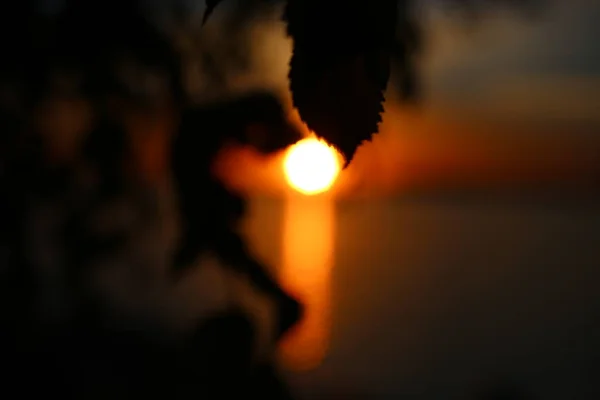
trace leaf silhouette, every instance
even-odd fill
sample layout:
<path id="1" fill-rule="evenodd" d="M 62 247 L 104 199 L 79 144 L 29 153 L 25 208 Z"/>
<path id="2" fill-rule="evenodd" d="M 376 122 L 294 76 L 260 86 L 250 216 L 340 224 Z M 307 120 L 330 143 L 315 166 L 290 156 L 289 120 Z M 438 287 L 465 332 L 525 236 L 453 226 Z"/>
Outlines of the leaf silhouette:
<path id="1" fill-rule="evenodd" d="M 288 0 L 284 16 L 288 26 L 287 32 L 294 39 L 294 50 L 290 63 L 289 80 L 294 104 L 303 120 L 311 130 L 337 148 L 344 155 L 347 165 L 353 158 L 357 148 L 377 131 L 383 110 L 384 94 L 390 75 L 390 60 L 394 45 L 398 0 L 390 0 L 355 2 L 344 2 L 333 0 Z"/>

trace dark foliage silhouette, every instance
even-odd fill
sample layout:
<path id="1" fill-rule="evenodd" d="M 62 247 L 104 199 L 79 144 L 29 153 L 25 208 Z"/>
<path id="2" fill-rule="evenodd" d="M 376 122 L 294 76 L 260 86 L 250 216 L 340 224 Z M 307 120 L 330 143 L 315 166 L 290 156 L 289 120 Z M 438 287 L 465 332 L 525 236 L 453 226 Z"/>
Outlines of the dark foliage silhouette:
<path id="1" fill-rule="evenodd" d="M 9 42 L 5 48 L 11 56 L 2 77 L 2 91 L 14 96 L 2 104 L 3 141 L 2 176 L 2 248 L 8 257 L 3 261 L 2 342 L 3 364 L 12 371 L 5 386 L 27 375 L 32 379 L 43 379 L 49 390 L 70 397 L 113 397 L 116 392 L 130 399 L 142 396 L 174 398 L 193 395 L 221 398 L 246 393 L 287 395 L 272 366 L 251 367 L 255 337 L 254 328 L 245 313 L 234 308 L 199 322 L 194 334 L 181 342 L 170 343 L 142 323 L 125 324 L 136 329 L 114 327 L 115 310 L 108 309 L 104 298 L 89 287 L 89 279 L 115 254 L 128 253 L 129 243 L 144 232 L 126 225 L 108 229 L 97 228 L 97 216 L 124 202 L 138 209 L 143 222 L 145 214 L 152 215 L 153 200 L 142 191 L 145 156 L 133 138 L 131 125 L 142 120 L 152 127 L 167 122 L 179 125 L 174 154 L 173 170 L 187 230 L 175 266 L 194 265 L 195 258 L 206 251 L 217 251 L 223 262 L 248 275 L 279 304 L 278 336 L 300 318 L 300 305 L 285 293 L 248 252 L 235 227 L 244 210 L 244 200 L 229 191 L 211 175 L 210 162 L 221 146 L 232 140 L 270 152 L 284 148 L 299 139 L 299 131 L 286 121 L 281 104 L 270 94 L 257 94 L 238 101 L 203 108 L 187 105 L 180 75 L 179 58 L 168 39 L 147 21 L 132 2 L 96 2 L 89 4 L 71 0 L 55 20 L 40 18 L 28 7 L 17 8 L 10 16 L 15 19 L 6 36 L 21 29 L 24 21 L 34 21 L 18 47 Z M 74 140 L 66 157 L 63 142 L 34 121 L 51 104 L 84 102 L 92 109 L 81 139 Z M 62 268 L 67 309 L 48 324 L 42 310 L 48 284 L 40 276 L 38 255 L 48 246 L 65 250 L 56 259 L 40 263 Z M 39 234 L 46 209 L 57 216 L 60 222 Z M 24 395 L 36 389 L 17 387 Z M 198 132 L 223 132 L 219 137 Z M 35 245 L 40 234 L 46 243 Z M 221 121 L 232 121 L 227 128 Z M 185 280 L 183 268 L 178 275 Z M 192 257 L 184 261 L 187 251 Z"/>
<path id="2" fill-rule="evenodd" d="M 148 232 L 158 209 L 156 190 L 164 169 L 172 172 L 183 233 L 172 254 L 165 279 L 174 284 L 186 278 L 197 266 L 195 260 L 204 253 L 214 252 L 225 265 L 246 276 L 275 302 L 278 312 L 277 338 L 301 318 L 301 306 L 282 289 L 246 247 L 236 225 L 245 211 L 245 200 L 224 187 L 211 173 L 211 164 L 218 151 L 231 140 L 270 154 L 296 141 L 300 133 L 286 120 L 281 103 L 270 93 L 256 93 L 209 106 L 199 106 L 191 101 L 182 80 L 182 58 L 169 38 L 151 23 L 135 0 L 67 0 L 56 17 L 39 13 L 35 0 L 8 3 L 0 17 L 0 45 L 5 56 L 0 71 L 0 153 L 1 271 L 0 359 L 7 372 L 3 380 L 5 390 L 18 390 L 24 398 L 40 389 L 69 398 L 146 397 L 178 398 L 183 397 L 225 398 L 240 396 L 289 397 L 270 360 L 256 363 L 252 355 L 257 333 L 247 315 L 236 306 L 205 318 L 182 340 L 169 340 L 155 325 L 142 319 L 129 322 L 130 316 L 108 304 L 107 298 L 93 286 L 94 277 L 111 264 L 136 272 L 142 281 L 145 259 L 130 249 Z M 386 0 L 355 3 L 338 1 L 288 0 L 284 15 L 294 47 L 289 76 L 294 104 L 309 127 L 341 150 L 349 164 L 358 146 L 376 132 L 392 65 L 399 71 L 401 91 L 407 100 L 419 93 L 413 59 L 420 47 L 419 32 L 410 11 L 411 0 Z M 242 22 L 255 16 L 263 1 L 238 2 L 232 21 Z M 99 215 L 112 215 L 122 208 L 129 212 L 124 218 L 104 217 L 108 223 L 98 224 Z M 63 121 L 58 108 L 68 106 L 69 124 Z M 208 1 L 205 21 L 220 1 Z M 37 385 L 22 385 L 24 377 Z"/>
<path id="3" fill-rule="evenodd" d="M 390 57 L 397 17 L 397 1 L 393 0 L 347 4 L 342 8 L 334 2 L 325 2 L 289 0 L 284 14 L 288 24 L 288 34 L 294 38 L 294 51 L 290 64 L 290 87 L 295 105 L 309 127 L 330 142 L 336 145 L 349 163 L 357 147 L 375 133 L 383 111 L 383 94 L 390 75 Z M 337 27 L 332 34 L 324 36 L 323 32 L 329 29 L 335 19 Z M 319 12 L 314 14 L 315 7 L 319 7 Z M 330 50 L 336 48 L 335 53 Z"/>
<path id="4" fill-rule="evenodd" d="M 182 269 L 189 268 L 200 252 L 214 250 L 227 265 L 249 275 L 257 286 L 278 299 L 281 312 L 278 337 L 300 318 L 300 306 L 282 290 L 267 274 L 264 267 L 250 254 L 241 237 L 238 225 L 245 212 L 245 200 L 225 188 L 211 172 L 214 157 L 224 144 L 224 140 L 252 146 L 262 152 L 270 153 L 282 150 L 302 137 L 299 129 L 287 119 L 282 105 L 274 96 L 267 93 L 253 93 L 236 100 L 212 104 L 208 106 L 191 108 L 183 112 L 180 131 L 173 144 L 173 170 L 180 199 L 180 209 L 184 217 L 184 238 L 174 260 L 175 274 L 180 275 Z M 208 197 L 221 206 L 209 212 L 198 206 Z M 221 131 L 221 136 L 208 137 L 200 136 L 197 132 L 210 132 Z"/>

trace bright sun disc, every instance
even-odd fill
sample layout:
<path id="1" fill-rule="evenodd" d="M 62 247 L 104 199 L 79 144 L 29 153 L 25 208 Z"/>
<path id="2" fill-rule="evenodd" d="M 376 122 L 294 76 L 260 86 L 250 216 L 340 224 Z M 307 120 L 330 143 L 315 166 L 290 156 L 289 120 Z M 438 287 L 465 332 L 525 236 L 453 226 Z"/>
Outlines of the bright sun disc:
<path id="1" fill-rule="evenodd" d="M 336 150 L 331 147 L 324 142 L 314 138 L 306 138 L 291 146 L 285 157 L 284 164 L 284 170 L 287 181 L 294 188 L 300 192 L 308 195 L 317 194 L 326 191 L 332 186 L 336 179 L 340 169 L 338 156 Z"/>

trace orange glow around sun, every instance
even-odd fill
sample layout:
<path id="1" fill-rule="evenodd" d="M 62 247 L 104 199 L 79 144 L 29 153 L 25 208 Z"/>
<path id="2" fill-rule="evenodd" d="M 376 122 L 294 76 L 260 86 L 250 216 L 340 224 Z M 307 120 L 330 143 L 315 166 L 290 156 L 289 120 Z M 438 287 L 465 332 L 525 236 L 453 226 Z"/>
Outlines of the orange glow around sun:
<path id="1" fill-rule="evenodd" d="M 324 192 L 331 188 L 335 181 L 340 171 L 340 162 L 338 152 L 324 141 L 312 137 L 301 140 L 289 148 L 285 156 L 283 165 L 286 179 L 289 184 L 295 189 L 300 192 L 307 195 L 313 195 Z"/>

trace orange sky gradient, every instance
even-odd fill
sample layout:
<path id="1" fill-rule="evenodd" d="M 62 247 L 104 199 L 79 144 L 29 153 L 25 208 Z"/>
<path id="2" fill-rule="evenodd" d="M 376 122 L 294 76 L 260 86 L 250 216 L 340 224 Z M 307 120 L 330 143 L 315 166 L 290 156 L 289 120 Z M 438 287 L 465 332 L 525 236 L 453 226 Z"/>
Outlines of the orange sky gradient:
<path id="1" fill-rule="evenodd" d="M 384 121 L 372 142 L 361 147 L 351 165 L 342 173 L 333 189 L 340 196 L 392 195 L 417 190 L 501 190 L 549 188 L 571 192 L 596 190 L 600 185 L 600 51 L 592 38 L 597 26 L 595 16 L 600 16 L 600 4 L 591 0 L 552 1 L 537 20 L 528 21 L 501 13 L 487 14 L 475 30 L 468 31 L 440 13 L 424 12 L 426 47 L 419 61 L 424 100 L 417 108 L 410 110 L 394 101 L 393 85 L 389 86 Z M 229 88 L 239 92 L 258 87 L 274 88 L 289 99 L 287 75 L 292 44 L 276 12 L 271 19 L 266 17 L 249 32 L 254 67 L 250 74 L 231 75 Z M 219 168 L 230 185 L 247 191 L 280 196 L 291 189 L 286 187 L 281 166 L 281 156 L 264 160 L 247 151 L 228 154 Z M 217 22 L 209 28 L 216 30 L 212 38 L 219 38 Z"/>
<path id="2" fill-rule="evenodd" d="M 593 134 L 578 132 L 553 132 L 537 131 L 528 126 L 514 127 L 508 131 L 506 127 L 462 122 L 424 110 L 418 112 L 405 110 L 399 106 L 391 104 L 387 108 L 379 134 L 360 148 L 353 163 L 342 173 L 333 190 L 341 196 L 391 195 L 413 190 L 545 188 L 594 189 L 600 182 L 600 140 Z M 248 150 L 233 149 L 224 153 L 220 170 L 226 181 L 235 188 L 252 193 L 280 195 L 290 191 L 285 182 L 281 164 L 283 155 L 266 158 L 261 157 Z"/>

